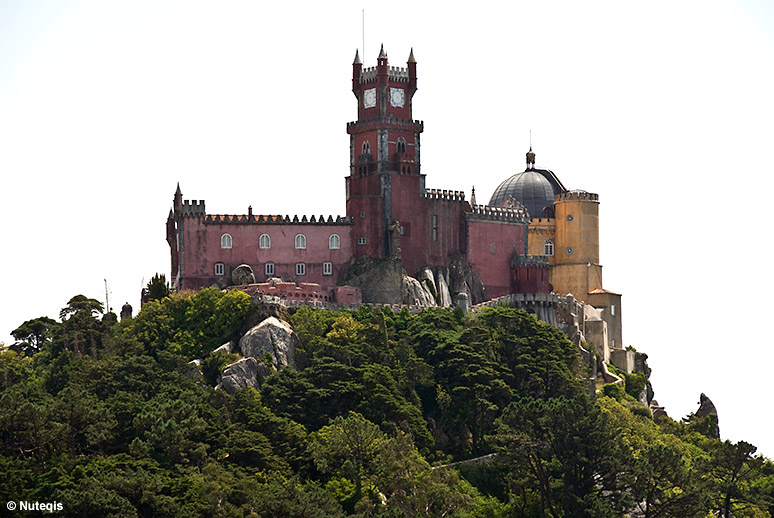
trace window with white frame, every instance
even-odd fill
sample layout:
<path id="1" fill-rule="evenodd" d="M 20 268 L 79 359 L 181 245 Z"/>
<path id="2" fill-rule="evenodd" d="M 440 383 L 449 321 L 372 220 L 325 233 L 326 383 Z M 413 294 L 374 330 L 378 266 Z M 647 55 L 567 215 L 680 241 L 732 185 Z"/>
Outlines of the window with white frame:
<path id="1" fill-rule="evenodd" d="M 304 234 L 299 234 L 295 236 L 295 248 L 298 249 L 306 249 L 307 244 L 307 240 Z"/>
<path id="2" fill-rule="evenodd" d="M 265 266 L 265 275 L 268 276 L 273 276 L 275 273 L 275 267 L 274 263 L 266 263 Z"/>
<path id="3" fill-rule="evenodd" d="M 332 262 L 323 262 L 322 266 L 323 274 L 324 275 L 332 275 L 333 271 L 332 264 Z"/>
<path id="4" fill-rule="evenodd" d="M 340 236 L 337 234 L 332 234 L 329 238 L 329 249 L 340 249 Z"/>
<path id="5" fill-rule="evenodd" d="M 226 233 L 221 236 L 221 248 L 224 249 L 231 249 L 232 247 L 232 237 L 230 234 Z"/>
<path id="6" fill-rule="evenodd" d="M 397 152 L 401 153 L 405 153 L 406 151 L 406 142 L 405 138 L 401 137 L 399 137 L 396 144 Z"/>
<path id="7" fill-rule="evenodd" d="M 305 263 L 297 263 L 296 266 L 296 275 L 301 276 L 305 275 L 306 274 L 305 269 Z"/>
<path id="8" fill-rule="evenodd" d="M 215 263 L 214 268 L 216 277 L 217 276 L 223 276 L 224 274 L 225 269 L 224 267 L 224 263 Z"/>
<path id="9" fill-rule="evenodd" d="M 554 256 L 554 252 L 555 248 L 554 241 L 551 239 L 546 239 L 544 242 L 544 255 L 549 256 Z"/>
<path id="10" fill-rule="evenodd" d="M 271 239 L 269 235 L 267 234 L 262 234 L 259 239 L 259 248 L 262 249 L 270 249 L 271 247 Z"/>
<path id="11" fill-rule="evenodd" d="M 358 237 L 358 245 L 364 245 L 368 242 L 367 241 L 366 237 Z"/>

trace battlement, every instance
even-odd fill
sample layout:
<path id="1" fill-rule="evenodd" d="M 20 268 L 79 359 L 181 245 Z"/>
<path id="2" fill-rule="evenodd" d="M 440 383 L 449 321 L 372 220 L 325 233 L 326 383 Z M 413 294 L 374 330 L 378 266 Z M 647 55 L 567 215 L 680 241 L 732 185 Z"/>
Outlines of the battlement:
<path id="1" fill-rule="evenodd" d="M 438 199 L 454 201 L 465 201 L 465 193 L 462 191 L 456 191 L 443 189 L 424 189 L 423 197 L 430 199 Z"/>
<path id="2" fill-rule="evenodd" d="M 528 255 L 518 255 L 513 258 L 511 262 L 511 267 L 517 267 L 524 266 L 535 267 L 548 268 L 549 264 L 548 257 L 543 255 L 536 256 Z"/>
<path id="3" fill-rule="evenodd" d="M 385 125 L 400 128 L 404 128 L 414 132 L 418 133 L 423 131 L 423 121 L 398 118 L 391 116 L 360 120 L 347 123 L 347 133 L 355 133 L 355 130 L 366 130 Z"/>
<path id="4" fill-rule="evenodd" d="M 206 213 L 205 208 L 205 200 L 184 200 L 182 204 L 182 215 L 203 215 Z"/>
<path id="5" fill-rule="evenodd" d="M 388 78 L 393 81 L 409 83 L 409 72 L 407 68 L 388 66 Z M 374 83 L 377 81 L 378 71 L 378 67 L 370 67 L 362 69 L 359 79 L 360 84 L 365 84 Z"/>
<path id="6" fill-rule="evenodd" d="M 578 190 L 569 191 L 560 193 L 555 196 L 555 203 L 567 201 L 583 201 L 598 202 L 599 198 L 598 194 L 590 193 L 586 191 Z"/>
<path id="7" fill-rule="evenodd" d="M 330 215 L 326 218 L 321 214 L 318 218 L 314 216 L 308 217 L 304 214 L 300 219 L 298 215 L 291 217 L 287 215 L 283 216 L 279 215 L 206 215 L 204 223 L 221 225 L 226 224 L 267 224 L 286 225 L 290 224 L 299 225 L 351 225 L 351 219 L 347 216 L 338 216 L 334 217 Z"/>
<path id="8" fill-rule="evenodd" d="M 505 221 L 514 223 L 529 224 L 529 218 L 526 210 L 522 208 L 510 208 L 494 207 L 482 205 L 477 205 L 472 208 L 472 212 L 466 213 L 466 220 L 493 221 Z"/>

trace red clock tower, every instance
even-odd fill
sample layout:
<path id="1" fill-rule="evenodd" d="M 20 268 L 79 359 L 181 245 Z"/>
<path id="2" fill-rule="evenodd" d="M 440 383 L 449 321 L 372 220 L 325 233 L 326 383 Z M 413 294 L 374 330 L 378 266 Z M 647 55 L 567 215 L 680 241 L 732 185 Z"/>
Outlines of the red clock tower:
<path id="1" fill-rule="evenodd" d="M 376 258 L 394 254 L 395 240 L 391 233 L 400 232 L 401 249 L 405 252 L 419 245 L 420 250 L 424 236 L 424 176 L 420 172 L 420 134 L 423 130 L 423 122 L 412 120 L 412 98 L 417 88 L 416 63 L 412 50 L 408 59 L 407 68 L 389 67 L 386 53 L 382 47 L 375 67 L 364 68 L 358 52 L 353 63 L 352 90 L 358 102 L 358 121 L 348 123 L 347 131 L 350 136 L 350 173 L 346 180 L 347 215 L 351 218 L 354 254 L 357 259 L 367 255 Z"/>

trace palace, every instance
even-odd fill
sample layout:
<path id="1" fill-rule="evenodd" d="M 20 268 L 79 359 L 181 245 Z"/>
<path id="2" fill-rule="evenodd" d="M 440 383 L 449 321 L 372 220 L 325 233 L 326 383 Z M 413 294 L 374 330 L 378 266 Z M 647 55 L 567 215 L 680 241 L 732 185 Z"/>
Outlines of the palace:
<path id="1" fill-rule="evenodd" d="M 603 288 L 599 251 L 598 195 L 580 190 L 568 190 L 551 170 L 535 168 L 535 153 L 530 149 L 526 156 L 526 169 L 502 181 L 486 205 L 477 205 L 474 190 L 469 202 L 462 191 L 427 188 L 420 161 L 420 139 L 424 123 L 412 118 L 412 99 L 417 90 L 417 64 L 412 49 L 405 68 L 390 66 L 383 47 L 373 68 L 364 68 L 358 52 L 352 66 L 352 90 L 359 106 L 357 120 L 346 125 L 350 140 L 350 162 L 346 185 L 346 214 L 342 216 L 287 216 L 254 214 L 252 208 L 240 215 L 207 214 L 204 200 L 184 200 L 178 184 L 167 223 L 167 238 L 171 251 L 173 289 L 196 289 L 207 286 L 260 285 L 285 296 L 286 286 L 324 301 L 351 302 L 409 303 L 399 289 L 364 288 L 358 279 L 368 267 L 378 268 L 388 259 L 402 267 L 403 281 L 413 275 L 438 305 L 449 305 L 463 291 L 473 304 L 512 294 L 572 294 L 574 299 L 596 309 L 596 320 L 605 324 L 604 344 L 594 344 L 607 350 L 622 348 L 621 296 Z"/>

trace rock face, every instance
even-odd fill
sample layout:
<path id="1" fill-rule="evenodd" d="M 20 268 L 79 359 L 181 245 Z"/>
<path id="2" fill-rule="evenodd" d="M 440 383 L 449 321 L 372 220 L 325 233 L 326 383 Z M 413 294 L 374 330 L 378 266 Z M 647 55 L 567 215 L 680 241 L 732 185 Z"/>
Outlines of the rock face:
<path id="1" fill-rule="evenodd" d="M 235 345 L 233 341 L 229 341 L 214 350 L 213 353 L 222 352 L 229 354 L 235 351 L 234 350 Z"/>
<path id="2" fill-rule="evenodd" d="M 463 292 L 467 294 L 471 305 L 473 305 L 486 301 L 485 289 L 478 273 L 473 271 L 471 265 L 465 259 L 461 253 L 450 254 L 450 260 L 448 282 L 450 292 L 455 294 Z"/>
<path id="3" fill-rule="evenodd" d="M 435 299 L 433 295 L 425 285 L 413 277 L 404 276 L 402 280 L 401 295 L 401 300 L 402 304 L 411 305 L 416 305 L 424 308 L 436 306 Z"/>
<path id="4" fill-rule="evenodd" d="M 252 269 L 249 265 L 243 264 L 233 269 L 231 276 L 233 284 L 238 286 L 241 285 L 254 284 L 256 281 L 254 273 Z"/>
<path id="5" fill-rule="evenodd" d="M 362 293 L 362 298 L 364 302 L 387 304 L 397 304 L 401 302 L 404 271 L 401 261 L 397 258 L 390 258 L 374 260 L 369 258 L 365 258 L 359 261 L 351 263 L 342 269 L 339 280 L 340 284 L 359 287 Z"/>
<path id="6" fill-rule="evenodd" d="M 275 317 L 268 317 L 262 322 L 248 331 L 239 341 L 239 346 L 243 356 L 261 360 L 267 353 L 271 354 L 273 366 L 277 370 L 286 366 L 295 369 L 295 350 L 299 340 L 297 336 L 288 323 Z"/>
<path id="7" fill-rule="evenodd" d="M 694 415 L 692 419 L 700 420 L 714 415 L 714 419 L 710 418 L 707 423 L 705 429 L 700 432 L 711 438 L 720 438 L 719 429 L 718 416 L 716 408 L 711 400 L 703 393 L 700 395 L 699 408 Z"/>
<path id="8" fill-rule="evenodd" d="M 224 369 L 216 389 L 220 389 L 224 390 L 230 394 L 241 388 L 258 386 L 258 363 L 255 358 L 250 357 L 241 359 L 234 363 L 229 365 Z"/>

